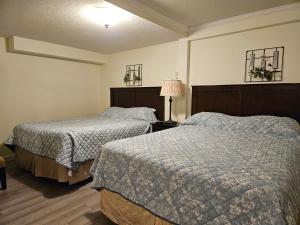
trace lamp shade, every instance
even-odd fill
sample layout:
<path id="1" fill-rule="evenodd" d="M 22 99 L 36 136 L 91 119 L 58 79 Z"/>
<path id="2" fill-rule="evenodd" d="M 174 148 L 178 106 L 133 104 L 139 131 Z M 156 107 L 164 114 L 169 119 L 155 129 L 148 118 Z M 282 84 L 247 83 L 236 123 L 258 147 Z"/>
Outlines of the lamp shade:
<path id="1" fill-rule="evenodd" d="M 170 96 L 174 97 L 183 96 L 184 94 L 183 85 L 181 81 L 182 80 L 166 80 L 164 81 L 163 81 L 160 94 L 162 96 Z"/>

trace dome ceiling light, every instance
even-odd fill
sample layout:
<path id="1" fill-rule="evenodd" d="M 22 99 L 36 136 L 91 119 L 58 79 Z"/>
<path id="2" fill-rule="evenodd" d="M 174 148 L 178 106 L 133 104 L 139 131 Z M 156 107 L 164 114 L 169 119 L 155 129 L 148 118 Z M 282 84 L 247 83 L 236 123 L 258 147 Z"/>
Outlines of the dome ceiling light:
<path id="1" fill-rule="evenodd" d="M 93 5 L 88 5 L 82 9 L 82 16 L 83 16 L 92 22 L 99 24 L 103 26 L 107 29 L 108 27 L 113 26 L 121 22 L 127 21 L 131 19 L 132 15 L 131 13 L 118 7 L 106 2 L 101 3 L 103 4 Z"/>

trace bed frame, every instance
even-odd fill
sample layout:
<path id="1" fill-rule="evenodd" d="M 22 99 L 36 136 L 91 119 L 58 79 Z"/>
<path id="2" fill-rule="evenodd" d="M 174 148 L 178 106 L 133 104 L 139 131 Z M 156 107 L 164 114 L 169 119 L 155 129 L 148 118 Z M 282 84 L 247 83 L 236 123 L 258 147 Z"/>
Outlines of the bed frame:
<path id="1" fill-rule="evenodd" d="M 282 83 L 280 84 L 265 84 L 243 85 L 227 85 L 205 86 L 192 86 L 192 114 L 205 111 L 214 112 L 218 112 L 236 116 L 270 115 L 279 116 L 286 116 L 295 119 L 300 123 L 300 84 L 295 83 L 291 84 Z"/>
<path id="2" fill-rule="evenodd" d="M 226 114 L 238 116 L 264 115 L 287 116 L 300 121 L 300 84 L 255 84 L 253 85 L 228 85 L 206 86 L 192 86 L 192 114 L 205 111 L 226 113 Z M 138 224 L 165 225 L 172 225 L 169 222 L 156 216 L 142 207 L 127 200 L 120 195 L 103 188 L 100 192 L 100 211 L 114 222 L 118 224 Z M 119 90 L 111 90 L 111 93 L 120 91 L 124 93 L 124 101 L 130 101 L 127 99 L 139 93 L 117 89 Z M 128 102 L 122 102 L 122 106 L 128 107 Z M 115 99 L 112 99 L 113 104 Z"/>
<path id="3" fill-rule="evenodd" d="M 60 182 L 67 182 L 71 184 L 77 183 L 86 179 L 90 177 L 89 172 L 91 166 L 93 162 L 93 160 L 86 161 L 79 167 L 78 171 L 72 171 L 72 176 L 70 176 L 70 170 L 56 163 L 55 160 L 40 156 L 36 155 L 21 148 L 17 146 L 15 150 L 16 154 L 16 158 L 19 166 L 24 169 L 32 172 L 35 176 L 51 178 L 56 180 Z M 132 107 L 141 106 L 155 108 L 156 110 L 157 119 L 164 120 L 164 97 L 160 97 L 160 87 L 142 87 L 140 88 L 111 88 L 110 92 L 111 94 L 111 106 L 128 107 Z"/>
<path id="4" fill-rule="evenodd" d="M 161 87 L 122 87 L 120 88 L 110 88 L 110 102 L 111 106 L 126 107 L 148 107 L 156 109 L 156 115 L 157 119 L 163 121 L 164 119 L 164 97 L 160 96 L 160 93 Z"/>

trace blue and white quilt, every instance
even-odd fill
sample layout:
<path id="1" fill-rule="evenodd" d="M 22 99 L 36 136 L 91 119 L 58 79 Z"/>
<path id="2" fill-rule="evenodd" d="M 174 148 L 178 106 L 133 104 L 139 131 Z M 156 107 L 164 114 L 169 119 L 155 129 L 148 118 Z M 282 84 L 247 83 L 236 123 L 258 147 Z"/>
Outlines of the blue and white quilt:
<path id="1" fill-rule="evenodd" d="M 243 117 L 233 117 L 216 113 L 200 113 L 191 117 L 179 127 L 136 137 L 111 142 L 104 145 L 98 155 L 91 169 L 94 178 L 92 184 L 94 188 L 99 189 L 105 188 L 117 193 L 157 215 L 172 223 L 185 225 L 200 224 L 214 225 L 225 224 L 247 224 L 268 225 L 283 224 L 296 225 L 300 210 L 300 137 L 299 124 L 292 119 L 267 116 Z"/>
<path id="2" fill-rule="evenodd" d="M 78 169 L 80 163 L 90 160 L 95 158 L 102 145 L 110 141 L 131 137 L 147 133 L 150 127 L 150 122 L 157 120 L 152 109 L 144 108 L 132 108 L 128 109 L 116 107 L 112 107 L 107 110 L 100 116 L 95 117 L 61 121 L 42 122 L 26 123 L 17 125 L 14 129 L 11 135 L 6 141 L 5 145 L 14 145 L 38 155 L 47 157 L 68 168 L 74 170 Z"/>

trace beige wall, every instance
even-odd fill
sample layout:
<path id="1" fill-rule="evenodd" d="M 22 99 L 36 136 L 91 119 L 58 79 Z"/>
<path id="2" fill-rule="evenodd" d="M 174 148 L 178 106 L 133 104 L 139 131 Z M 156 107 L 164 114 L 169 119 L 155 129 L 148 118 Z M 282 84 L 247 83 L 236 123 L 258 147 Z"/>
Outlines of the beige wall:
<path id="1" fill-rule="evenodd" d="M 190 65 L 190 85 L 211 84 L 239 84 L 244 82 L 245 64 L 245 54 L 246 50 L 258 49 L 268 47 L 285 46 L 283 77 L 283 82 L 300 82 L 300 74 L 298 68 L 300 56 L 300 22 L 277 26 L 228 35 L 200 40 L 191 42 Z"/>
<path id="2" fill-rule="evenodd" d="M 300 76 L 298 71 L 298 67 L 300 55 L 300 27 L 299 23 L 300 19 L 300 4 L 286 6 L 236 17 L 204 25 L 199 27 L 189 36 L 178 41 L 119 53 L 113 54 L 108 57 L 108 64 L 102 67 L 102 73 L 103 81 L 101 84 L 103 109 L 109 106 L 109 87 L 124 86 L 123 79 L 126 64 L 143 63 L 143 86 L 156 86 L 161 84 L 162 80 L 167 79 L 174 78 L 175 71 L 179 71 L 179 77 L 187 86 L 187 93 L 185 98 L 176 99 L 174 106 L 174 119 L 180 121 L 190 114 L 191 102 L 191 85 L 228 84 L 244 84 L 244 63 L 246 50 L 277 46 L 285 46 L 283 82 L 300 82 Z M 166 115 L 168 112 L 168 101 L 166 101 Z"/>
<path id="3" fill-rule="evenodd" d="M 143 86 L 160 86 L 163 80 L 168 79 L 174 79 L 178 63 L 178 42 L 171 42 L 164 44 L 158 45 L 112 54 L 108 56 L 108 63 L 102 66 L 102 79 L 101 86 L 102 93 L 101 95 L 103 104 L 102 109 L 106 108 L 110 105 L 109 90 L 110 87 L 124 87 L 125 85 L 123 81 L 126 65 L 131 64 L 143 64 Z M 174 99 L 174 119 L 178 120 L 178 117 L 184 115 L 184 98 L 180 98 L 178 99 Z M 168 116 L 168 101 L 166 101 L 166 119 Z M 184 80 L 183 76 L 178 78 Z"/>
<path id="4" fill-rule="evenodd" d="M 101 71 L 100 66 L 96 65 L 75 62 L 48 58 L 11 53 L 6 52 L 5 45 L 5 39 L 0 37 L 0 144 L 4 141 L 14 126 L 18 123 L 30 121 L 47 120 L 60 119 L 97 114 L 100 112 L 100 85 Z"/>
<path id="5" fill-rule="evenodd" d="M 190 49 L 187 78 L 189 85 L 231 84 L 244 84 L 244 79 L 245 51 L 260 48 L 281 46 L 285 47 L 284 57 L 283 82 L 300 82 L 300 76 L 298 68 L 300 53 L 300 43 L 299 39 L 300 33 L 300 4 L 296 4 L 290 6 L 273 9 L 259 13 L 249 14 L 202 26 L 189 37 L 187 39 L 190 44 Z M 191 103 L 191 92 L 189 92 L 186 99 L 187 107 L 187 115 L 190 115 Z"/>

